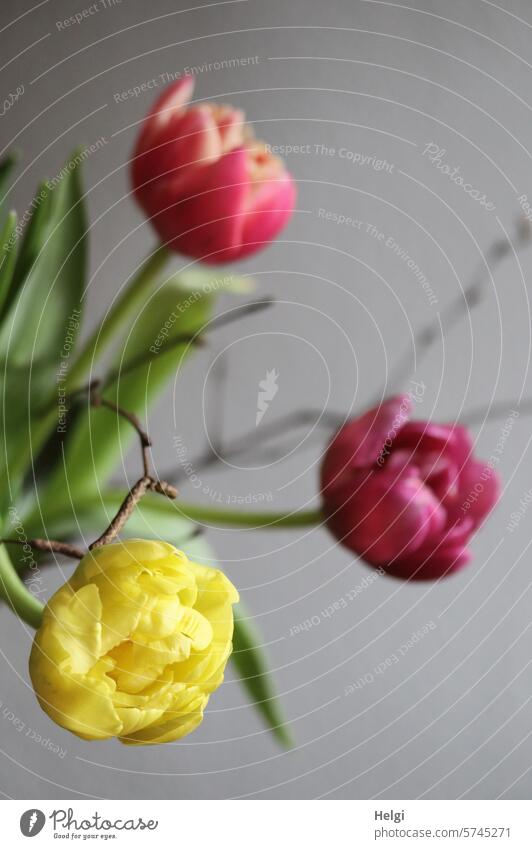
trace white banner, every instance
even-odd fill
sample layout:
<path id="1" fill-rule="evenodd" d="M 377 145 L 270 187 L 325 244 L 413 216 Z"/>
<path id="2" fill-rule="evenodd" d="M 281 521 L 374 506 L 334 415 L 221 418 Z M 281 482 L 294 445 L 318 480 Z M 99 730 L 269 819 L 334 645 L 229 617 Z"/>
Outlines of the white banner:
<path id="1" fill-rule="evenodd" d="M 231 849 L 271 849 L 275 847 L 298 847 L 322 849 L 331 845 L 342 847 L 396 846 L 411 849 L 415 847 L 479 847 L 532 849 L 531 807 L 529 801 L 359 801 L 195 801 L 153 800 L 99 801 L 8 801 L 2 802 L 2 845 L 8 847 L 26 846 L 35 837 L 34 847 L 58 846 L 65 840 L 81 844 L 101 845 L 101 841 L 125 847 L 157 846 L 178 848 L 186 844 L 190 849 L 231 845 Z"/>

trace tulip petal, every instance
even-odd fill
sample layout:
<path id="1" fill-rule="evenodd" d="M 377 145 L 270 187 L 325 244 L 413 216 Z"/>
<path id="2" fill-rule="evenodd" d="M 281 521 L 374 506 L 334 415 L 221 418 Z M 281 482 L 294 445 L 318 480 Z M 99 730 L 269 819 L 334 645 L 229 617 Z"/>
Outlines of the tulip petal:
<path id="1" fill-rule="evenodd" d="M 241 241 L 241 245 L 237 255 L 239 259 L 270 243 L 286 225 L 292 215 L 296 197 L 296 191 L 294 182 L 289 172 L 283 171 L 281 175 L 271 180 L 266 180 L 259 184 L 255 183 L 255 189 L 252 198 L 244 217 Z"/>
<path id="2" fill-rule="evenodd" d="M 463 469 L 460 476 L 460 497 L 463 508 L 467 510 L 467 516 L 473 520 L 474 529 L 479 526 L 498 501 L 500 490 L 500 477 L 493 467 L 487 463 L 471 457 Z"/>
<path id="3" fill-rule="evenodd" d="M 101 652 L 102 636 L 101 618 L 102 614 L 102 605 L 97 587 L 93 584 L 86 585 L 74 593 L 67 583 L 52 599 L 46 610 L 46 627 L 54 627 L 55 634 L 68 658 L 66 665 L 71 672 L 78 673 L 85 673 L 98 661 Z M 54 620 L 53 626 L 50 620 Z"/>
<path id="4" fill-rule="evenodd" d="M 348 479 L 351 471 L 372 467 L 381 460 L 385 461 L 387 455 L 408 418 L 410 413 L 410 401 L 407 395 L 392 398 L 343 426 L 335 436 L 325 456 L 322 468 L 322 489 L 333 489 Z"/>
<path id="5" fill-rule="evenodd" d="M 198 171 L 196 181 L 187 187 L 188 197 L 179 197 L 177 202 L 172 200 L 174 196 L 170 185 L 164 186 L 156 203 L 162 211 L 154 217 L 154 223 L 163 239 L 174 248 L 209 263 L 226 261 L 236 254 L 241 243 L 245 204 L 249 181 L 246 168 L 246 152 L 241 148 L 227 154 L 211 165 Z"/>
<path id="6" fill-rule="evenodd" d="M 343 542 L 374 565 L 384 565 L 396 558 L 404 557 L 421 547 L 425 538 L 441 531 L 445 523 L 445 514 L 430 489 L 425 486 L 413 468 L 408 468 L 403 474 L 396 476 L 382 472 L 371 473 L 353 496 L 345 498 L 344 502 L 336 501 L 337 506 L 327 520 L 338 535 L 348 530 Z"/>

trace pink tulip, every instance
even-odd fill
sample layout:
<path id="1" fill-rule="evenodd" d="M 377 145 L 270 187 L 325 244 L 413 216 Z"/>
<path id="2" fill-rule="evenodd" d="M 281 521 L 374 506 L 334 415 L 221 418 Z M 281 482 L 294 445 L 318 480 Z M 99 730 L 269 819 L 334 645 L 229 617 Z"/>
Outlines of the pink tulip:
<path id="1" fill-rule="evenodd" d="M 134 151 L 132 163 L 132 185 L 137 201 L 151 220 L 161 240 L 174 250 L 209 263 L 217 264 L 241 258 L 265 247 L 275 238 L 291 216 L 295 201 L 295 186 L 282 161 L 270 153 L 263 143 L 255 139 L 242 111 L 231 106 L 206 103 L 188 106 L 194 85 L 192 77 L 185 77 L 170 86 L 158 100 L 145 120 Z"/>
<path id="2" fill-rule="evenodd" d="M 322 467 L 322 489 L 325 512 L 330 529 L 343 544 L 369 563 L 397 577 L 420 580 L 440 578 L 458 570 L 470 561 L 468 541 L 497 501 L 500 481 L 492 466 L 472 457 L 472 442 L 468 431 L 461 425 L 440 425 L 429 422 L 410 421 L 410 399 L 407 395 L 392 398 L 342 427 L 333 439 L 326 453 Z"/>

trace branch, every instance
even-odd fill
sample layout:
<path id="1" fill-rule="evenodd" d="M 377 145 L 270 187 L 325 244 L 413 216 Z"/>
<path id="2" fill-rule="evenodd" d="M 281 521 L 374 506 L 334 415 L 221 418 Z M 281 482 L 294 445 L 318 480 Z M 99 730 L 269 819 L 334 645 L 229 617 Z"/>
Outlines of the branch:
<path id="1" fill-rule="evenodd" d="M 0 543 L 6 544 L 27 545 L 36 550 L 44 552 L 61 554 L 78 559 L 82 559 L 86 554 L 82 550 L 66 542 L 56 541 L 41 538 L 37 538 L 29 540 L 25 539 L 5 538 L 0 540 Z"/>
<path id="2" fill-rule="evenodd" d="M 438 313 L 436 318 L 423 326 L 414 336 L 413 345 L 416 362 L 423 358 L 438 338 L 444 338 L 468 311 L 477 306 L 483 300 L 486 266 L 495 268 L 507 255 L 531 243 L 532 232 L 529 222 L 525 219 L 519 219 L 516 225 L 514 239 L 499 239 L 491 245 L 471 282 L 451 303 Z M 387 383 L 391 388 L 385 393 L 388 395 L 398 392 L 411 372 L 411 349 L 409 348 L 400 358 Z M 376 403 L 382 396 L 382 391 L 376 398 Z"/>
<path id="3" fill-rule="evenodd" d="M 279 418 L 272 422 L 263 425 L 258 429 L 251 430 L 223 446 L 216 453 L 210 448 L 196 458 L 191 460 L 191 464 L 195 469 L 203 470 L 226 460 L 233 460 L 259 445 L 263 447 L 264 443 L 285 435 L 288 430 L 297 428 L 313 422 L 321 416 L 319 426 L 335 430 L 345 421 L 345 417 L 337 413 L 323 412 L 319 410 L 307 410 L 295 411 Z M 168 475 L 176 484 L 187 477 L 186 472 Z"/>

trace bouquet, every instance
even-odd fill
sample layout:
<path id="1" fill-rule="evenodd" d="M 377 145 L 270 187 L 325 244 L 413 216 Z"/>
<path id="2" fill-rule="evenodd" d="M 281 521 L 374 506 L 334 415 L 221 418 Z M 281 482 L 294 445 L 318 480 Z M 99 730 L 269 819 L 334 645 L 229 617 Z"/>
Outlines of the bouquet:
<path id="1" fill-rule="evenodd" d="M 465 567 L 470 560 L 469 542 L 496 503 L 499 487 L 496 458 L 477 460 L 465 425 L 420 421 L 413 416 L 424 385 L 411 381 L 410 388 L 381 398 L 354 418 L 336 417 L 321 465 L 320 508 L 279 513 L 183 503 L 172 478 L 162 481 L 152 470 L 150 439 L 142 420 L 147 409 L 216 327 L 272 305 L 266 298 L 242 302 L 221 317 L 214 314 L 216 294 L 224 288 L 239 295 L 250 291 L 250 280 L 230 274 L 220 281 L 215 269 L 266 248 L 287 224 L 295 205 L 295 182 L 281 160 L 251 132 L 241 111 L 227 105 L 192 101 L 193 81 L 188 76 L 169 86 L 146 117 L 131 156 L 130 175 L 133 195 L 157 236 L 156 247 L 120 290 L 112 293 L 111 305 L 92 334 L 84 333 L 83 301 L 87 286 L 88 222 L 82 183 L 83 151 L 76 151 L 57 177 L 42 183 L 22 220 L 4 208 L 14 157 L 1 165 L 0 337 L 3 389 L 3 484 L 1 499 L 0 592 L 7 606 L 36 632 L 29 660 L 30 679 L 42 709 L 60 726 L 86 740 L 117 739 L 132 746 L 176 741 L 198 728 L 211 695 L 221 684 L 230 658 L 257 709 L 282 746 L 292 741 L 251 616 L 197 529 L 208 520 L 237 527 L 298 528 L 324 525 L 336 541 L 378 573 L 406 581 L 438 581 Z M 78 561 L 70 578 L 48 599 L 41 598 L 39 570 L 52 567 L 58 556 Z M 131 439 L 139 444 L 139 474 L 130 490 L 113 487 L 109 481 Z M 256 418 L 259 422 L 277 389 L 274 371 L 262 381 Z M 177 255 L 187 259 L 180 271 L 170 270 Z M 430 333 L 423 327 L 420 339 L 429 345 Z"/>

